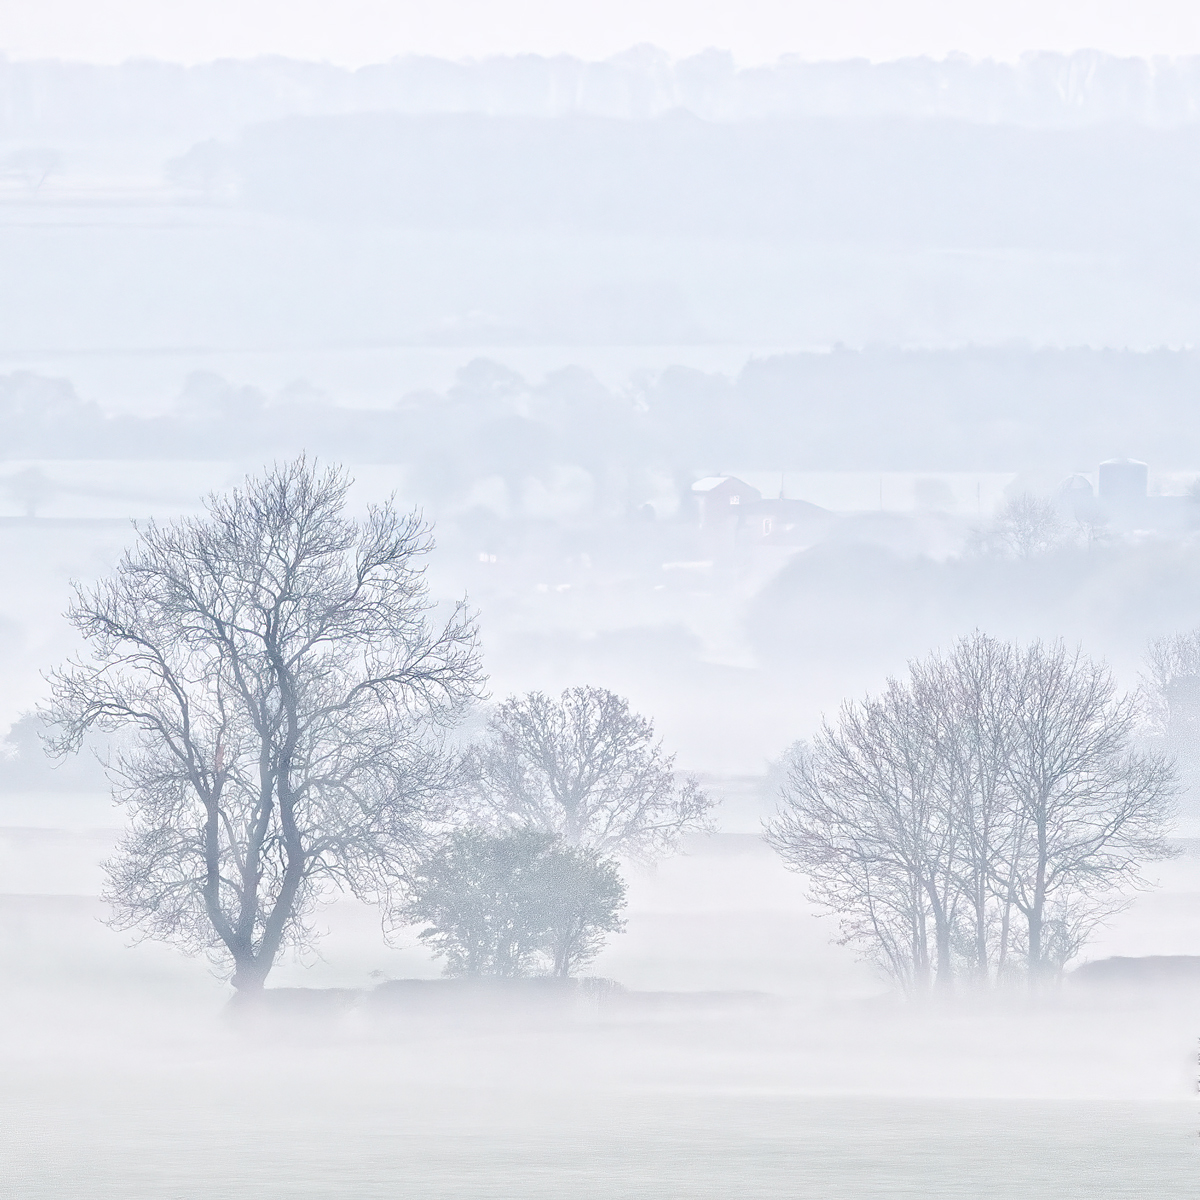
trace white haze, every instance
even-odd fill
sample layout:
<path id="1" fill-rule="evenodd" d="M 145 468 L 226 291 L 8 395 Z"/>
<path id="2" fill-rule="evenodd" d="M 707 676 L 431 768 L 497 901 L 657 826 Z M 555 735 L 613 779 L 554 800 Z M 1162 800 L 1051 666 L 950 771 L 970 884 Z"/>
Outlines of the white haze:
<path id="1" fill-rule="evenodd" d="M 959 54 L 1013 60 L 1032 48 L 1062 51 L 1097 49 L 1111 54 L 1149 56 L 1187 54 L 1200 51 L 1200 23 L 1192 6 L 1177 0 L 1087 2 L 1083 0 L 1014 0 L 1002 6 L 982 0 L 843 0 L 835 5 L 809 0 L 748 0 L 736 6 L 714 0 L 452 0 L 434 5 L 402 0 L 175 0 L 167 18 L 156 0 L 45 0 L 9 6 L 3 14 L 3 46 L 15 57 L 65 57 L 100 63 L 148 57 L 190 63 L 271 53 L 358 66 L 409 53 L 452 58 L 513 54 L 572 54 L 591 59 L 605 58 L 637 44 L 653 44 L 680 58 L 714 46 L 733 51 L 743 64 L 770 63 L 786 52 L 814 60 L 858 58 L 882 61 L 924 54 Z"/>
<path id="2" fill-rule="evenodd" d="M 358 5 L 337 25 L 317 6 L 194 7 L 46 4 L 3 15 L 0 73 L 0 717 L 0 975 L 0 1177 L 18 1197 L 554 1197 L 1184 1197 L 1196 1180 L 1195 996 L 1150 988 L 1096 992 L 1068 979 L 1053 992 L 906 1002 L 848 946 L 762 839 L 788 746 L 919 657 L 978 629 L 1005 639 L 1060 638 L 1111 664 L 1122 689 L 1137 688 L 1149 639 L 1200 626 L 1200 559 L 1189 490 L 1200 476 L 1196 164 L 1200 123 L 1200 27 L 1184 6 L 974 6 L 970 23 L 945 6 L 798 6 L 606 6 L 442 6 Z M 92 758 L 47 767 L 26 714 L 44 695 L 43 673 L 77 648 L 63 618 L 71 582 L 106 575 L 145 520 L 198 513 L 202 496 L 303 451 L 350 469 L 355 513 L 392 493 L 436 523 L 430 582 L 439 603 L 466 594 L 477 609 L 491 696 L 595 683 L 626 696 L 719 802 L 713 825 L 654 868 L 628 863 L 629 920 L 590 970 L 629 989 L 620 1005 L 543 1020 L 523 1013 L 409 1022 L 367 1011 L 237 1029 L 223 1015 L 230 988 L 206 963 L 104 926 L 101 866 L 123 829 Z M 1023 559 L 979 549 L 1008 498 L 1046 495 L 1117 455 L 1146 460 L 1159 523 L 1094 543 L 1073 523 L 1054 552 Z M 1185 794 L 1172 834 L 1181 855 L 1147 869 L 1155 884 L 1099 932 L 1080 957 L 1200 955 L 1200 801 Z M 362 989 L 441 971 L 412 930 L 386 943 L 372 908 L 331 895 L 318 955 L 279 962 L 273 987 Z M 792 542 L 727 544 L 701 532 L 692 482 L 718 474 L 828 510 Z"/>

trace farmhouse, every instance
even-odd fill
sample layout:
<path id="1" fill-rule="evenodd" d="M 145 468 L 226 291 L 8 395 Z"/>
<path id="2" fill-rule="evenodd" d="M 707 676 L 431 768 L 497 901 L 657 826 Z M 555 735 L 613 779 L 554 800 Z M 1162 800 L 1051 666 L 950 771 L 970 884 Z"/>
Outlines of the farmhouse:
<path id="1" fill-rule="evenodd" d="M 799 499 L 764 498 L 759 490 L 734 476 L 715 476 L 702 479 L 692 485 L 692 494 L 697 497 L 701 529 L 711 532 L 723 531 L 724 535 L 744 544 L 802 545 L 819 538 L 834 519 L 833 514 L 817 505 Z"/>
<path id="2" fill-rule="evenodd" d="M 745 543 L 775 545 L 807 545 L 823 536 L 836 517 L 827 510 L 805 500 L 780 498 L 764 499 L 742 505 L 739 512 L 738 540 Z"/>
<path id="3" fill-rule="evenodd" d="M 737 524 L 744 506 L 761 501 L 761 492 L 733 476 L 714 476 L 701 479 L 692 485 L 692 492 L 699 502 L 700 524 L 702 529 L 711 529 Z"/>

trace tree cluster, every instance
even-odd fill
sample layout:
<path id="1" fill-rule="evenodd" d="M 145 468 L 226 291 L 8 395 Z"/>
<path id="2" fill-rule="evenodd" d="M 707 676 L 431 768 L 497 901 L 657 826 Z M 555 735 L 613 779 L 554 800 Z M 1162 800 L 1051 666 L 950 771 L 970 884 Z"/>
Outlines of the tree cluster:
<path id="1" fill-rule="evenodd" d="M 461 820 L 464 824 L 411 876 L 407 920 L 427 926 L 420 936 L 444 958 L 448 975 L 519 975 L 548 969 L 563 977 L 592 960 L 608 934 L 620 930 L 625 893 L 613 856 L 649 861 L 670 851 L 682 833 L 702 828 L 711 802 L 692 777 L 677 779 L 673 756 L 664 755 L 651 721 L 632 711 L 626 699 L 597 686 L 566 689 L 557 699 L 538 691 L 508 698 L 489 714 L 484 738 L 468 749 Z"/>
<path id="2" fill-rule="evenodd" d="M 59 731 L 50 748 L 65 755 L 92 737 L 124 731 L 107 766 L 130 828 L 107 872 L 114 925 L 214 956 L 239 990 L 259 991 L 283 949 L 312 944 L 314 912 L 338 890 L 381 905 L 386 923 L 413 923 L 452 975 L 568 974 L 589 962 L 621 923 L 625 894 L 616 858 L 656 859 L 705 822 L 710 803 L 694 778 L 680 778 L 649 722 L 616 694 L 594 686 L 509 697 L 490 713 L 483 738 L 463 750 L 449 733 L 481 696 L 484 681 L 474 620 L 462 602 L 437 615 L 422 573 L 431 533 L 418 516 L 384 503 L 357 521 L 346 514 L 348 478 L 297 459 L 210 501 L 203 516 L 145 527 L 112 576 L 77 592 L 70 616 L 92 652 L 51 674 L 52 698 L 42 717 Z M 1137 703 L 1118 694 L 1108 670 L 1057 644 L 1012 645 L 978 634 L 918 663 L 879 696 L 848 705 L 790 760 L 780 810 L 767 835 L 787 864 L 809 876 L 816 899 L 841 917 L 843 933 L 910 990 L 1052 978 L 1141 882 L 1140 865 L 1169 853 L 1162 834 L 1178 784 L 1169 758 L 1136 748 Z M 1191 634 L 1153 647 L 1149 688 L 1177 743 L 1200 729 L 1200 652 Z"/>
<path id="3" fill-rule="evenodd" d="M 385 922 L 427 923 L 423 936 L 455 973 L 509 975 L 544 969 L 564 976 L 596 955 L 606 935 L 619 929 L 624 889 L 612 855 L 664 853 L 681 831 L 698 826 L 709 803 L 691 779 L 676 786 L 672 758 L 663 755 L 649 722 L 602 688 L 574 688 L 556 702 L 538 693 L 509 699 L 495 711 L 485 742 L 464 752 L 447 735 L 482 694 L 484 680 L 474 619 L 461 602 L 437 619 L 421 566 L 433 542 L 417 513 L 401 514 L 390 501 L 355 521 L 345 513 L 349 479 L 339 470 L 321 472 L 301 457 L 208 502 L 204 516 L 145 527 L 112 576 L 78 592 L 69 616 L 92 651 L 51 674 L 52 698 L 41 718 L 57 731 L 49 749 L 66 756 L 95 734 L 127 732 L 107 766 L 117 798 L 130 814 L 129 831 L 107 870 L 113 925 L 210 955 L 230 971 L 235 988 L 258 991 L 284 948 L 311 946 L 313 913 L 338 890 L 381 905 Z"/>
<path id="4" fill-rule="evenodd" d="M 910 992 L 949 987 L 957 979 L 983 987 L 1023 977 L 1036 985 L 1054 977 L 1077 952 L 1100 921 L 1126 903 L 1129 889 L 1141 886 L 1140 864 L 1169 855 L 1163 832 L 1177 784 L 1169 759 L 1132 748 L 1138 715 L 1134 698 L 1118 696 L 1109 670 L 1057 644 L 1016 645 L 977 634 L 958 643 L 951 653 L 911 663 L 907 681 L 891 680 L 882 695 L 846 705 L 809 745 L 793 751 L 779 811 L 767 837 L 788 865 L 810 877 L 814 899 L 840 917 L 844 942 L 854 943 Z"/>

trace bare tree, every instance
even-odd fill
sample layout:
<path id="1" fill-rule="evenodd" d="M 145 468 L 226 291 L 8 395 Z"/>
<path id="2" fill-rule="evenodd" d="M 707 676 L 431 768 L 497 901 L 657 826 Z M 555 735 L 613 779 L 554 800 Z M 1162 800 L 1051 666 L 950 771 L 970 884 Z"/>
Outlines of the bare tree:
<path id="1" fill-rule="evenodd" d="M 997 916 L 994 892 L 995 880 L 1005 874 L 1010 859 L 1008 799 L 1004 785 L 1011 714 L 1006 700 L 1013 648 L 978 632 L 960 641 L 948 656 L 934 655 L 910 665 L 911 704 L 924 714 L 929 736 L 934 740 L 938 802 L 954 815 L 955 842 L 949 872 L 961 902 L 956 908 L 958 927 L 953 931 L 961 972 L 978 985 L 990 982 L 993 970 L 1002 974 L 1006 965 L 1011 905 Z"/>
<path id="2" fill-rule="evenodd" d="M 951 869 L 958 834 L 955 810 L 942 802 L 935 743 L 921 711 L 901 683 L 891 680 L 882 697 L 843 706 L 836 725 L 825 724 L 808 752 L 795 756 L 785 789 L 783 810 L 767 830 L 767 839 L 791 867 L 810 876 L 815 899 L 842 918 L 843 941 L 859 943 L 906 988 L 923 992 L 935 981 L 947 986 L 952 976 L 952 936 L 958 899 Z"/>
<path id="3" fill-rule="evenodd" d="M 711 803 L 694 778 L 675 779 L 674 756 L 665 756 L 654 738 L 653 723 L 630 710 L 627 700 L 603 689 L 586 687 L 565 690 L 557 701 L 538 691 L 507 699 L 488 720 L 488 740 L 478 749 L 475 800 L 481 815 L 500 827 L 534 827 L 560 836 L 568 846 L 583 846 L 608 854 L 650 859 L 668 852 L 682 832 L 702 828 Z"/>
<path id="4" fill-rule="evenodd" d="M 1023 493 L 1008 500 L 999 512 L 992 527 L 979 535 L 978 544 L 980 549 L 1006 556 L 1027 559 L 1050 551 L 1061 545 L 1067 534 L 1058 509 L 1052 502 L 1028 493 Z"/>
<path id="5" fill-rule="evenodd" d="M 824 759 L 839 755 L 825 744 L 825 729 L 814 747 L 794 745 L 781 811 L 766 829 L 766 839 L 790 867 L 806 875 L 811 883 L 811 899 L 839 917 L 842 944 L 854 944 L 907 990 L 926 990 L 932 975 L 927 906 L 918 882 L 893 852 L 887 830 L 871 819 L 873 806 L 858 788 L 848 793 L 833 784 Z"/>
<path id="6" fill-rule="evenodd" d="M 61 160 L 59 152 L 49 147 L 39 146 L 28 146 L 12 151 L 0 165 L 0 176 L 8 175 L 22 179 L 30 191 L 38 192 L 49 176 L 60 168 Z"/>
<path id="7" fill-rule="evenodd" d="M 1169 733 L 1173 715 L 1173 699 L 1177 705 L 1186 695 L 1188 702 L 1200 681 L 1200 628 L 1191 631 L 1155 638 L 1149 643 L 1145 660 L 1147 669 L 1143 677 L 1143 687 L 1151 717 L 1161 733 Z"/>
<path id="8" fill-rule="evenodd" d="M 1012 733 L 1007 754 L 1007 786 L 1011 795 L 1016 867 L 1004 886 L 1027 923 L 1026 957 L 1030 976 L 1036 983 L 1060 970 L 1102 919 L 1128 902 L 1122 892 L 1143 886 L 1141 863 L 1171 856 L 1163 833 L 1177 785 L 1174 768 L 1168 758 L 1131 750 L 1137 714 L 1134 697 L 1118 697 L 1110 671 L 1059 644 L 1035 643 L 1017 652 L 1011 690 Z"/>
<path id="9" fill-rule="evenodd" d="M 312 943 L 311 915 L 327 889 L 339 887 L 390 906 L 405 869 L 458 773 L 442 734 L 482 685 L 475 628 L 461 603 L 440 626 L 433 623 L 421 561 L 433 544 L 418 514 L 399 514 L 390 500 L 357 522 L 344 513 L 349 480 L 338 469 L 320 473 L 303 459 L 269 471 L 227 495 L 209 497 L 204 516 L 146 527 L 111 577 L 78 593 L 68 616 L 91 645 L 91 659 L 73 661 L 51 675 L 53 699 L 45 715 L 63 731 L 51 748 L 61 755 L 76 749 L 89 729 L 133 728 L 136 746 L 110 764 L 115 794 L 131 813 L 131 829 L 107 870 L 113 923 L 232 964 L 235 988 L 259 991 L 282 948 Z"/>
<path id="10" fill-rule="evenodd" d="M 1181 789 L 1193 807 L 1200 792 L 1200 629 L 1152 639 L 1147 651 L 1146 670 L 1142 678 L 1142 692 L 1149 721 L 1147 733 L 1175 758 L 1180 775 Z"/>
<path id="11" fill-rule="evenodd" d="M 1035 985 L 1062 969 L 1102 919 L 1126 903 L 1130 890 L 1144 885 L 1139 865 L 1170 854 L 1163 834 L 1176 784 L 1169 760 L 1133 751 L 1134 701 L 1118 697 L 1109 671 L 1058 645 L 1018 647 L 977 634 L 958 643 L 951 654 L 911 663 L 908 683 L 890 681 L 883 697 L 845 706 L 836 724 L 823 727 L 810 752 L 795 756 L 778 817 L 768 826 L 767 838 L 790 866 L 809 875 L 815 899 L 841 916 L 844 939 L 860 945 L 907 988 L 947 983 L 959 972 L 980 983 L 1004 979 L 1019 958 Z"/>

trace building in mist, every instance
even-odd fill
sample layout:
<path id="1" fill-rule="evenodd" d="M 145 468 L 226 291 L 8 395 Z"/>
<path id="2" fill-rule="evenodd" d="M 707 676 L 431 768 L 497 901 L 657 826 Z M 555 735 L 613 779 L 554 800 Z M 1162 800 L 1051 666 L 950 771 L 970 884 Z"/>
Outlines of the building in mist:
<path id="1" fill-rule="evenodd" d="M 1059 487 L 1058 492 L 1061 499 L 1069 506 L 1085 505 L 1095 502 L 1095 490 L 1090 480 L 1085 475 L 1079 474 L 1070 475 Z"/>
<path id="2" fill-rule="evenodd" d="M 722 475 L 703 478 L 693 483 L 691 490 L 698 502 L 701 528 L 709 531 L 721 528 L 736 529 L 745 506 L 759 502 L 762 498 L 761 492 L 736 477 Z"/>
<path id="3" fill-rule="evenodd" d="M 804 500 L 785 498 L 782 494 L 777 498 L 764 498 L 758 489 L 733 476 L 715 476 L 702 479 L 692 485 L 692 492 L 698 499 L 700 528 L 710 534 L 718 534 L 739 544 L 760 545 L 807 545 L 820 538 L 836 518 L 828 510 Z"/>
<path id="4" fill-rule="evenodd" d="M 767 498 L 741 506 L 737 534 L 738 541 L 745 544 L 796 546 L 808 545 L 822 538 L 836 518 L 832 512 L 804 500 L 781 498 Z"/>
<path id="5" fill-rule="evenodd" d="M 1099 496 L 1101 503 L 1115 513 L 1134 512 L 1143 506 L 1148 497 L 1148 467 L 1146 463 L 1125 458 L 1102 461 L 1098 469 Z"/>
<path id="6" fill-rule="evenodd" d="M 1097 475 L 1098 484 L 1095 508 L 1105 523 L 1118 530 L 1150 530 L 1167 533 L 1187 531 L 1195 526 L 1198 508 L 1192 495 L 1151 495 L 1149 487 L 1149 471 L 1146 463 L 1128 458 L 1118 458 L 1099 463 Z"/>
<path id="7" fill-rule="evenodd" d="M 1068 477 L 1057 489 L 1057 504 L 1063 516 L 1079 522 L 1097 532 L 1127 533 L 1137 531 L 1150 531 L 1166 534 L 1183 534 L 1195 529 L 1200 520 L 1200 505 L 1193 491 L 1182 495 L 1151 495 L 1147 463 L 1126 458 L 1117 458 L 1100 463 L 1096 475 L 1097 487 L 1086 476 L 1078 474 Z"/>

